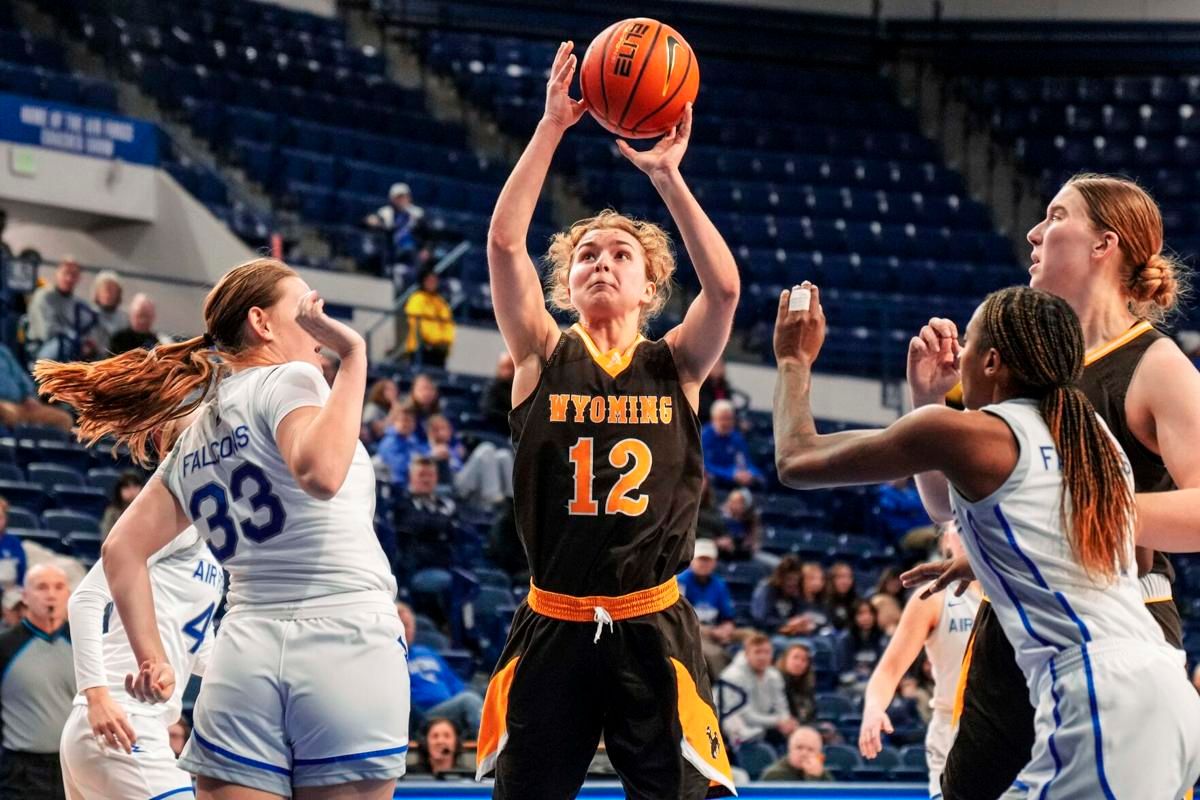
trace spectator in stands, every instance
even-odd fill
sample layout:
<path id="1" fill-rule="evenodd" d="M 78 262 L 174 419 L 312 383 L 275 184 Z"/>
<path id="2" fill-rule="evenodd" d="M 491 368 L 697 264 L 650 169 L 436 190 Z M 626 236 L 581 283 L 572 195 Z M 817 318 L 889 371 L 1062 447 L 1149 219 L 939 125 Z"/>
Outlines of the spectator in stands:
<path id="1" fill-rule="evenodd" d="M 923 506 L 918 492 L 911 478 L 905 478 L 879 485 L 876 489 L 875 512 L 885 535 L 889 537 L 889 542 L 898 545 L 911 530 L 932 525 L 931 521 Z"/>
<path id="2" fill-rule="evenodd" d="M 412 571 L 429 567 L 450 568 L 453 556 L 454 522 L 456 507 L 452 499 L 437 494 L 437 466 L 428 455 L 417 455 L 410 460 L 407 493 L 396 503 L 395 520 L 399 552 L 402 558 L 407 557 Z"/>
<path id="3" fill-rule="evenodd" d="M 321 372 L 327 384 L 332 387 L 341 365 L 341 360 L 339 356 L 326 348 L 322 348 L 319 354 L 321 365 Z"/>
<path id="4" fill-rule="evenodd" d="M 795 643 L 788 646 L 776 662 L 776 667 L 783 676 L 789 711 L 801 724 L 812 721 L 816 714 L 816 703 L 815 699 L 816 681 L 813 669 L 811 651 L 806 644 Z"/>
<path id="5" fill-rule="evenodd" d="M 22 540 L 16 535 L 9 532 L 7 524 L 9 504 L 5 498 L 0 497 L 0 591 L 10 591 L 24 584 L 27 567 L 27 559 Z"/>
<path id="6" fill-rule="evenodd" d="M 92 309 L 96 317 L 85 339 L 85 355 L 89 357 L 106 357 L 110 352 L 109 347 L 111 338 L 116 332 L 128 327 L 130 323 L 128 314 L 120 308 L 123 290 L 118 274 L 111 270 L 104 270 L 97 274 L 93 284 Z"/>
<path id="7" fill-rule="evenodd" d="M 889 594 L 902 604 L 904 599 L 904 588 L 900 577 L 903 571 L 900 567 L 893 565 L 884 569 L 879 578 L 872 594 Z"/>
<path id="8" fill-rule="evenodd" d="M 710 539 L 717 543 L 720 550 L 722 539 L 728 539 L 731 545 L 732 540 L 726 527 L 722 511 L 715 507 L 714 495 L 711 484 L 706 475 L 702 479 L 701 493 L 697 523 L 696 539 Z"/>
<path id="9" fill-rule="evenodd" d="M 427 420 L 426 427 L 429 455 L 435 461 L 438 471 L 438 485 L 443 486 L 454 486 L 455 476 L 463 469 L 465 448 L 455 433 L 452 423 L 445 415 L 435 414 Z"/>
<path id="10" fill-rule="evenodd" d="M 806 608 L 806 613 L 813 621 L 815 626 L 819 629 L 829 625 L 831 616 L 826 604 L 826 579 L 825 572 L 820 563 L 810 561 L 803 564 L 801 568 L 802 579 L 801 598 Z"/>
<path id="11" fill-rule="evenodd" d="M 433 718 L 426 723 L 424 736 L 422 737 L 416 774 L 428 774 L 435 777 L 447 772 L 464 769 L 459 762 L 462 751 L 458 727 L 451 721 L 445 718 Z"/>
<path id="12" fill-rule="evenodd" d="M 770 575 L 755 588 L 751 602 L 751 616 L 760 629 L 786 636 L 799 636 L 812 634 L 817 628 L 816 619 L 809 613 L 810 609 L 803 599 L 803 571 L 801 563 L 795 555 L 786 555 Z"/>
<path id="13" fill-rule="evenodd" d="M 802 726 L 793 731 L 788 738 L 786 755 L 766 769 L 759 779 L 765 781 L 785 781 L 794 782 L 817 781 L 827 782 L 835 779 L 825 768 L 822 735 L 814 727 Z"/>
<path id="14" fill-rule="evenodd" d="M 425 373 L 420 373 L 414 377 L 408 397 L 416 414 L 418 423 L 418 436 L 425 440 L 425 423 L 430 416 L 442 413 L 442 404 L 438 387 L 436 383 L 431 376 Z"/>
<path id="15" fill-rule="evenodd" d="M 729 492 L 721 509 L 723 523 L 727 534 L 716 541 L 723 557 L 732 561 L 745 561 L 754 558 L 761 546 L 761 520 L 759 512 L 754 504 L 753 497 L 749 489 L 743 487 Z"/>
<path id="16" fill-rule="evenodd" d="M 139 348 L 152 349 L 164 341 L 154 330 L 156 318 L 156 308 L 154 302 L 145 293 L 137 293 L 130 301 L 128 326 L 114 333 L 110 339 L 109 348 L 113 354 L 119 354 Z"/>
<path id="17" fill-rule="evenodd" d="M 715 679 L 729 664 L 731 659 L 726 649 L 733 640 L 735 629 L 732 600 L 727 584 L 721 576 L 715 574 L 718 558 L 718 548 L 712 540 L 697 538 L 691 566 L 678 575 L 678 581 L 683 595 L 693 607 L 700 624 L 702 650 L 710 675 Z"/>
<path id="18" fill-rule="evenodd" d="M 864 599 L 858 601 L 855 607 L 851 625 L 846 632 L 843 642 L 843 664 L 854 665 L 861 663 L 867 667 L 869 676 L 869 668 L 878 661 L 886 645 L 885 636 L 879 625 L 875 608 L 869 601 Z"/>
<path id="19" fill-rule="evenodd" d="M 28 305 L 28 340 L 38 344 L 37 359 L 66 360 L 75 357 L 78 351 L 77 328 L 85 322 L 82 302 L 73 295 L 81 274 L 80 265 L 71 256 L 65 256 L 55 271 L 53 284 L 40 287 L 33 293 Z"/>
<path id="20" fill-rule="evenodd" d="M 736 414 L 732 403 L 726 400 L 717 400 L 711 408 L 711 421 L 702 429 L 702 446 L 706 471 L 717 488 L 732 488 L 742 486 L 762 485 L 763 481 L 762 473 L 752 463 L 747 443 L 736 427 Z"/>
<path id="21" fill-rule="evenodd" d="M 4 590 L 0 596 L 0 631 L 6 631 L 20 624 L 24 616 L 25 609 L 22 590 L 19 586 Z"/>
<path id="22" fill-rule="evenodd" d="M 870 603 L 876 612 L 877 624 L 886 637 L 890 638 L 898 627 L 902 612 L 902 607 L 899 601 L 892 595 L 883 593 L 877 593 L 870 598 Z"/>
<path id="23" fill-rule="evenodd" d="M 502 447 L 488 441 L 482 441 L 475 447 L 454 479 L 455 492 L 461 501 L 476 508 L 489 509 L 513 497 L 513 451 L 507 447 Z"/>
<path id="24" fill-rule="evenodd" d="M 722 356 L 713 366 L 708 376 L 700 386 L 698 415 L 702 423 L 709 423 L 713 403 L 719 400 L 733 401 L 733 390 L 726 379 L 726 362 Z"/>
<path id="25" fill-rule="evenodd" d="M 181 718 L 168 727 L 168 731 L 171 748 L 177 758 L 181 755 L 183 749 L 191 733 L 191 728 L 185 718 Z"/>
<path id="26" fill-rule="evenodd" d="M 431 269 L 423 271 L 419 277 L 420 286 L 406 301 L 404 308 L 407 324 L 406 353 L 413 363 L 441 368 L 445 367 L 446 361 L 455 336 L 455 326 L 449 302 L 438 292 L 439 275 Z"/>
<path id="27" fill-rule="evenodd" d="M 384 467 L 388 480 L 393 484 L 402 484 L 406 482 L 409 474 L 409 465 L 412 458 L 418 455 L 428 455 L 428 446 L 424 439 L 418 435 L 418 420 L 413 406 L 410 400 L 403 400 L 394 404 L 388 418 L 388 424 L 376 452 L 375 461 Z"/>
<path id="28" fill-rule="evenodd" d="M 37 395 L 37 388 L 30 374 L 17 360 L 9 348 L 0 342 L 0 423 L 9 426 L 20 424 L 42 425 L 69 431 L 75 426 L 71 414 L 61 408 L 41 402 Z"/>
<path id="29" fill-rule="evenodd" d="M 364 405 L 362 417 L 363 432 L 361 437 L 366 444 L 373 444 L 377 442 L 385 435 L 388 425 L 388 418 L 393 406 L 399 398 L 399 390 L 394 380 L 387 378 L 381 378 L 373 383 L 368 392 Z"/>
<path id="30" fill-rule="evenodd" d="M 854 606 L 858 599 L 856 584 L 856 579 L 853 569 L 848 563 L 839 561 L 834 563 L 829 570 L 825 604 L 829 611 L 832 624 L 840 630 L 847 627 L 853 614 Z"/>
<path id="31" fill-rule="evenodd" d="M 122 514 L 140 493 L 145 483 L 142 475 L 135 471 L 130 470 L 123 473 L 114 485 L 111 493 L 110 502 L 104 512 L 100 522 L 100 532 L 102 537 L 106 538 L 111 529 Z"/>
<path id="32" fill-rule="evenodd" d="M 498 356 L 495 374 L 485 389 L 481 397 L 480 411 L 485 418 L 489 430 L 507 435 L 510 430 L 508 417 L 512 409 L 512 394 L 515 366 L 510 354 L 506 350 Z"/>
<path id="33" fill-rule="evenodd" d="M 391 185 L 388 196 L 389 203 L 366 217 L 365 224 L 369 227 L 381 229 L 389 233 L 392 252 L 391 263 L 412 266 L 416 261 L 421 245 L 420 232 L 425 214 L 424 210 L 413 203 L 410 187 L 406 183 L 398 182 Z"/>
<path id="34" fill-rule="evenodd" d="M 743 651 L 721 674 L 721 680 L 735 687 L 745 694 L 745 704 L 724 718 L 723 727 L 729 742 L 735 749 L 747 742 L 765 739 L 770 743 L 782 743 L 798 724 L 789 711 L 782 674 L 772 665 L 772 645 L 769 637 L 756 632 L 744 640 Z"/>
<path id="35" fill-rule="evenodd" d="M 461 679 L 437 651 L 416 641 L 418 631 L 416 617 L 411 608 L 403 603 L 397 603 L 397 610 L 405 630 L 411 686 L 412 707 L 427 718 L 447 718 L 460 730 L 478 731 L 484 700 L 479 694 L 465 687 Z"/>
<path id="36" fill-rule="evenodd" d="M 3 720 L 2 737 L 3 755 L 0 759 L 0 797 L 27 800 L 61 800 L 65 797 L 59 757 L 59 741 L 76 693 L 73 658 L 66 611 L 70 591 L 66 574 L 59 567 L 49 564 L 39 564 L 29 569 L 24 586 L 25 613 L 21 624 L 0 635 L 0 716 Z"/>

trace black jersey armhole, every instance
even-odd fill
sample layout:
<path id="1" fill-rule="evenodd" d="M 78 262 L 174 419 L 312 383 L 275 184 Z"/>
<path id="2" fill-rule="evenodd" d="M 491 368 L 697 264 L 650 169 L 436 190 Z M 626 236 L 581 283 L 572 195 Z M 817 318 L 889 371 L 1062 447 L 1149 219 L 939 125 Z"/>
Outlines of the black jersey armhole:
<path id="1" fill-rule="evenodd" d="M 542 367 L 537 381 L 534 388 L 526 398 L 509 412 L 508 419 L 511 439 L 514 423 L 518 418 L 523 432 L 525 422 L 535 397 L 539 394 L 549 368 L 557 359 L 566 342 L 569 331 L 562 331 L 554 349 L 549 358 L 543 360 Z"/>

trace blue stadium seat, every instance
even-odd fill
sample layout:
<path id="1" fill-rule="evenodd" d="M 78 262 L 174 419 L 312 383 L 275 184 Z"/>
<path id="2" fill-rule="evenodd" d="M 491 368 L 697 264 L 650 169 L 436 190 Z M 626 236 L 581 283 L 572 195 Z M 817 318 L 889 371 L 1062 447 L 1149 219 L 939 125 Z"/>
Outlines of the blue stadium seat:
<path id="1" fill-rule="evenodd" d="M 38 515 L 34 512 L 20 506 L 12 505 L 8 508 L 7 517 L 7 523 L 10 528 L 37 529 L 41 527 Z"/>
<path id="2" fill-rule="evenodd" d="M 78 470 L 55 463 L 34 462 L 25 467 L 29 482 L 39 484 L 44 490 L 49 491 L 57 485 L 70 486 L 83 486 L 85 482 L 84 475 Z"/>
<path id="3" fill-rule="evenodd" d="M 774 749 L 768 744 L 757 741 L 751 741 L 743 744 L 736 749 L 736 757 L 738 765 L 747 772 L 752 780 L 758 780 L 762 773 L 777 760 L 777 755 Z"/>
<path id="4" fill-rule="evenodd" d="M 62 532 L 37 528 L 22 528 L 10 527 L 7 531 L 26 541 L 33 542 L 54 551 L 62 551 Z"/>
<path id="5" fill-rule="evenodd" d="M 53 498 L 60 509 L 74 510 L 98 518 L 102 517 L 109 502 L 109 494 L 99 488 L 88 486 L 62 485 L 53 485 L 51 492 Z"/>
<path id="6" fill-rule="evenodd" d="M 0 462 L 0 481 L 21 482 L 25 482 L 25 475 L 22 469 L 15 464 Z"/>
<path id="7" fill-rule="evenodd" d="M 10 504 L 31 509 L 41 509 L 45 502 L 45 493 L 41 485 L 26 482 L 0 481 L 0 496 L 7 500 Z"/>
<path id="8" fill-rule="evenodd" d="M 103 490 L 106 494 L 110 494 L 117 483 L 123 474 L 121 470 L 105 467 L 96 467 L 88 470 L 87 475 L 88 483 L 93 486 Z"/>
<path id="9" fill-rule="evenodd" d="M 42 512 L 42 527 L 48 530 L 56 531 L 63 535 L 75 531 L 99 533 L 99 521 L 97 517 L 76 511 L 57 509 L 50 509 Z"/>
<path id="10" fill-rule="evenodd" d="M 98 532 L 84 531 L 72 531 L 63 537 L 62 543 L 72 555 L 88 563 L 93 563 L 99 559 L 102 537 Z"/>
<path id="11" fill-rule="evenodd" d="M 847 780 L 855 770 L 862 766 L 862 762 L 857 750 L 851 746 L 834 744 L 824 746 L 825 768 L 832 773 L 835 777 L 841 780 Z"/>

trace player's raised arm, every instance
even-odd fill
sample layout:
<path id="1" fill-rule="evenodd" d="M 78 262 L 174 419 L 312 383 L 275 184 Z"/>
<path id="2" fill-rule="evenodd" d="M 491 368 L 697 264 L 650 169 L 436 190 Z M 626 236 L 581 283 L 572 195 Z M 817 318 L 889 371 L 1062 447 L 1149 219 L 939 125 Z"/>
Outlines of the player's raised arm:
<path id="1" fill-rule="evenodd" d="M 678 228 L 701 285 L 701 291 L 690 305 L 682 323 L 666 335 L 681 371 L 681 379 L 685 387 L 702 383 L 727 344 L 740 292 L 740 281 L 735 260 L 728 246 L 686 184 L 680 172 L 680 164 L 687 148 L 692 127 L 692 106 L 689 102 L 679 123 L 650 150 L 643 152 L 635 150 L 622 140 L 618 140 L 618 146 L 623 155 L 648 176 L 664 201 Z"/>
<path id="2" fill-rule="evenodd" d="M 569 89 L 576 70 L 577 61 L 571 41 L 560 44 L 551 69 L 544 114 L 534 134 L 501 191 L 489 227 L 487 249 L 493 306 L 500 331 L 519 370 L 532 356 L 540 360 L 548 356 L 557 335 L 557 326 L 546 309 L 544 295 L 537 270 L 527 250 L 527 237 L 531 220 L 555 151 L 565 131 L 579 120 L 586 108 L 584 102 L 571 99 Z"/>
<path id="3" fill-rule="evenodd" d="M 782 292 L 773 339 L 778 366 L 773 418 L 776 447 L 776 464 L 781 482 L 794 488 L 813 488 L 876 483 L 931 471 L 941 471 L 968 496 L 983 497 L 1000 486 L 1016 464 L 1017 447 L 1004 423 L 985 414 L 956 412 L 941 406 L 913 411 L 884 430 L 850 431 L 828 435 L 818 434 L 811 408 L 812 368 L 825 338 L 825 319 L 817 287 L 804 283 L 812 294 L 808 308 L 790 309 L 790 291 Z"/>
<path id="4" fill-rule="evenodd" d="M 929 405 L 944 405 L 947 392 L 962 381 L 958 365 L 959 345 L 957 328 L 952 320 L 936 317 L 931 319 L 909 343 L 906 375 L 913 409 Z M 916 474 L 915 482 L 925 510 L 935 522 L 946 522 L 953 518 L 949 500 L 949 486 L 944 475 L 936 472 Z"/>

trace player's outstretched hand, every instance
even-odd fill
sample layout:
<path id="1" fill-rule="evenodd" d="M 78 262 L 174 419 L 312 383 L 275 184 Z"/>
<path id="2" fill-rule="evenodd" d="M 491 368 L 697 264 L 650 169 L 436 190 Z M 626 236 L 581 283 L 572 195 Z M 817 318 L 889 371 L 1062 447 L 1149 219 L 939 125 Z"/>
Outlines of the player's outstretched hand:
<path id="1" fill-rule="evenodd" d="M 638 151 L 621 139 L 616 140 L 619 151 L 641 171 L 652 177 L 656 174 L 665 174 L 677 171 L 686 152 L 692 128 L 692 103 L 688 103 L 678 123 L 648 151 Z"/>
<path id="2" fill-rule="evenodd" d="M 902 574 L 900 579 L 904 588 L 914 588 L 933 581 L 921 594 L 920 599 L 927 599 L 933 595 L 946 589 L 952 584 L 957 583 L 954 596 L 962 596 L 975 576 L 966 555 L 952 559 L 922 564 Z"/>
<path id="3" fill-rule="evenodd" d="M 106 688 L 100 687 L 104 691 L 87 693 L 88 721 L 95 738 L 103 744 L 116 749 L 122 749 L 127 753 L 132 753 L 132 746 L 137 737 L 123 710 L 113 699 Z"/>
<path id="4" fill-rule="evenodd" d="M 552 65 L 547 85 L 544 118 L 564 129 L 571 127 L 581 118 L 586 109 L 586 103 L 582 100 L 571 99 L 569 92 L 577 68 L 578 58 L 572 53 L 573 42 L 568 41 L 560 44 Z"/>
<path id="5" fill-rule="evenodd" d="M 774 333 L 774 351 L 778 362 L 799 361 L 810 367 L 816 360 L 824 341 L 826 330 L 826 321 L 820 301 L 818 286 L 806 281 L 800 286 L 810 292 L 808 307 L 795 310 L 791 308 L 792 290 L 784 290 L 781 294 Z"/>
<path id="6" fill-rule="evenodd" d="M 320 345 L 331 350 L 343 359 L 356 350 L 365 352 L 365 342 L 358 333 L 343 323 L 332 318 L 324 312 L 324 301 L 316 290 L 312 290 L 301 297 L 297 308 L 297 324 L 315 338 Z"/>
<path id="7" fill-rule="evenodd" d="M 960 381 L 958 331 L 954 322 L 948 319 L 934 317 L 909 342 L 907 365 L 907 380 L 916 405 L 922 405 L 938 401 Z"/>
<path id="8" fill-rule="evenodd" d="M 859 745 L 861 755 L 868 760 L 875 758 L 882 751 L 882 732 L 893 733 L 894 727 L 885 711 L 866 708 L 860 730 Z"/>
<path id="9" fill-rule="evenodd" d="M 157 662 L 146 661 L 141 664 L 139 671 L 136 675 L 127 674 L 125 680 L 125 687 L 127 692 L 136 699 L 143 702 L 153 704 L 165 702 L 173 695 L 175 687 L 175 678 L 172 667 L 165 661 Z"/>

